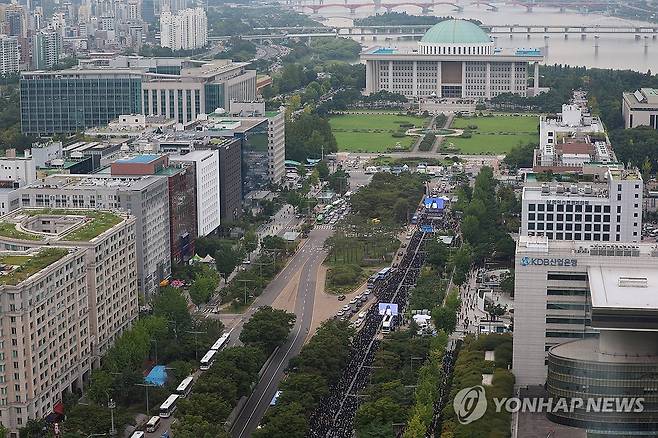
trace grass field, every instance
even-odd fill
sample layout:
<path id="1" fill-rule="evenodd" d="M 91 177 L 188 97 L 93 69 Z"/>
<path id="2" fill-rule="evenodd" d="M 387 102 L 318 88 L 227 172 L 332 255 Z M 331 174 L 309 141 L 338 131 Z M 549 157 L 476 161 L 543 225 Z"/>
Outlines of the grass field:
<path id="1" fill-rule="evenodd" d="M 413 124 L 417 127 L 423 127 L 426 122 L 425 118 L 412 116 L 389 114 L 348 114 L 333 116 L 329 121 L 338 144 L 339 151 L 360 152 L 385 152 L 394 148 L 398 142 L 403 149 L 408 149 L 416 141 L 416 137 L 407 136 L 399 138 L 393 137 L 392 134 L 397 131 L 406 131 L 399 125 L 408 123 Z"/>
<path id="2" fill-rule="evenodd" d="M 539 118 L 531 116 L 494 116 L 490 117 L 482 117 L 456 118 L 450 127 L 454 129 L 467 129 L 470 124 L 478 127 L 472 131 L 472 138 L 446 137 L 443 142 L 442 149 L 450 146 L 451 142 L 463 154 L 505 154 L 513 147 L 520 143 L 537 142 L 538 138 L 537 127 Z"/>

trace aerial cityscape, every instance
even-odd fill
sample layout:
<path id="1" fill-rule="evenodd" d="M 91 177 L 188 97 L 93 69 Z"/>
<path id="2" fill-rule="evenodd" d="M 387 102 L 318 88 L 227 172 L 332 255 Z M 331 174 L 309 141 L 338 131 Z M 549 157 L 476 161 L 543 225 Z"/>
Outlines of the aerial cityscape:
<path id="1" fill-rule="evenodd" d="M 658 0 L 278 0 L 4 0 L 0 14 L 0 438 L 658 438 Z"/>

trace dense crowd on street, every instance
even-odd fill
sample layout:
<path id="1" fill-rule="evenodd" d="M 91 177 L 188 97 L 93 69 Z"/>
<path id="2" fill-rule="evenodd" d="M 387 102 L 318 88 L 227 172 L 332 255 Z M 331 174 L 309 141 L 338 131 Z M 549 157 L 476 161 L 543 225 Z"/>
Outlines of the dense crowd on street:
<path id="1" fill-rule="evenodd" d="M 376 335 L 380 328 L 383 316 L 379 315 L 377 303 L 368 310 L 362 329 L 356 333 L 353 339 L 349 362 L 339 380 L 332 388 L 330 393 L 320 404 L 311 418 L 308 436 L 312 438 L 328 437 L 335 438 L 353 437 L 353 420 L 359 405 L 359 394 L 366 386 L 374 357 L 379 345 Z M 420 250 L 424 234 L 417 230 L 411 238 L 404 256 L 396 270 L 392 271 L 387 278 L 375 285 L 373 291 L 379 303 L 397 303 L 400 316 L 404 313 L 409 289 L 415 284 L 423 263 L 424 255 Z"/>

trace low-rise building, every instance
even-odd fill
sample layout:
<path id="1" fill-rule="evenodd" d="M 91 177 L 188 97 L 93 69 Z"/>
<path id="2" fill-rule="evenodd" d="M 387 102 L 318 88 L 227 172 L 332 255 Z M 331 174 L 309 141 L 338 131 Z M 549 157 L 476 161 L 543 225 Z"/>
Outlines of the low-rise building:
<path id="1" fill-rule="evenodd" d="M 89 378 L 91 370 L 99 365 L 100 358 L 138 315 L 135 218 L 123 212 L 97 210 L 37 209 L 20 209 L 0 218 L 0 322 L 3 327 L 0 346 L 0 420 L 13 434 L 30 420 L 43 418 L 55 410 L 55 406 L 62 403 L 66 393 L 80 389 Z"/>
<path id="2" fill-rule="evenodd" d="M 658 130 L 658 89 L 650 88 L 643 88 L 631 93 L 629 92 L 623 93 L 622 106 L 622 115 L 626 129 L 633 128 L 640 126 L 647 126 Z"/>

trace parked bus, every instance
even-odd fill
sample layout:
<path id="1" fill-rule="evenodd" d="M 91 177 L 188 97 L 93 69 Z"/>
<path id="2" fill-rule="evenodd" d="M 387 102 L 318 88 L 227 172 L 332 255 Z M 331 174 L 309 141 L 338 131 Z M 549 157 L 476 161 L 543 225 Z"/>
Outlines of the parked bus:
<path id="1" fill-rule="evenodd" d="M 188 376 L 180 383 L 176 389 L 175 393 L 179 395 L 181 398 L 185 398 L 189 393 L 190 392 L 193 385 L 193 376 Z"/>
<path id="2" fill-rule="evenodd" d="M 272 399 L 270 403 L 270 406 L 274 406 L 276 405 L 281 394 L 281 391 L 279 390 L 277 390 Z"/>
<path id="3" fill-rule="evenodd" d="M 223 334 L 211 347 L 210 350 L 213 350 L 220 351 L 226 346 L 229 341 L 230 337 L 230 333 L 225 333 L 227 334 Z"/>
<path id="4" fill-rule="evenodd" d="M 176 394 L 172 394 L 161 404 L 159 412 L 159 416 L 163 418 L 167 418 L 171 416 L 176 409 L 177 402 L 180 396 Z"/>
<path id="5" fill-rule="evenodd" d="M 389 313 L 388 313 L 384 316 L 382 324 L 382 330 L 381 328 L 382 333 L 389 333 L 392 331 L 393 325 L 393 315 Z"/>
<path id="6" fill-rule="evenodd" d="M 201 360 L 200 365 L 200 370 L 205 371 L 209 369 L 213 365 L 214 361 L 214 357 L 217 352 L 216 350 L 209 350 L 203 357 Z"/>
<path id="7" fill-rule="evenodd" d="M 145 437 L 145 433 L 142 431 L 136 431 L 129 437 L 132 438 L 143 438 Z"/>
<path id="8" fill-rule="evenodd" d="M 146 425 L 146 431 L 150 433 L 154 432 L 159 428 L 161 420 L 159 416 L 152 416 L 149 420 Z"/>
<path id="9" fill-rule="evenodd" d="M 377 273 L 376 276 L 376 280 L 382 280 L 386 278 L 391 269 L 390 267 L 386 267 L 388 268 L 384 268 Z"/>

